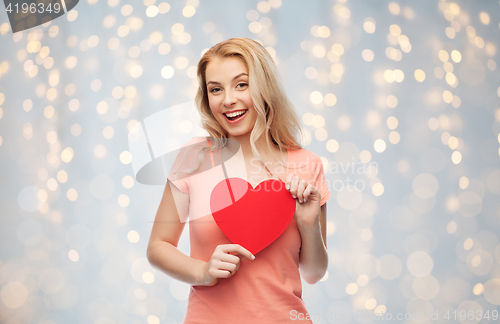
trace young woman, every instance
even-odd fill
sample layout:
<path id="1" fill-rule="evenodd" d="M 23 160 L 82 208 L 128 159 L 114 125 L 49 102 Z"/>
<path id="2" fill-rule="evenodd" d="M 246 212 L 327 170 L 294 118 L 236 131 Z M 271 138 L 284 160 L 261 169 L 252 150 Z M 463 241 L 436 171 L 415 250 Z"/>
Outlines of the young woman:
<path id="1" fill-rule="evenodd" d="M 179 171 L 172 171 L 168 179 L 152 230 L 147 252 L 150 263 L 172 277 L 192 285 L 184 323 L 289 323 L 293 322 L 310 323 L 302 297 L 301 276 L 309 285 L 318 282 L 325 274 L 328 263 L 326 244 L 326 202 L 330 195 L 319 156 L 299 146 L 297 137 L 300 127 L 294 108 L 285 93 L 272 58 L 258 42 L 243 38 L 233 38 L 217 44 L 205 53 L 198 64 L 199 87 L 196 100 L 203 126 L 215 141 L 213 146 L 208 138 L 194 138 L 188 145 L 207 140 L 209 145 L 189 159 L 177 159 L 172 170 L 191 168 L 188 173 L 199 169 L 206 162 L 210 167 L 192 176 L 178 177 Z M 281 236 L 254 256 L 241 245 L 234 244 L 224 235 L 215 222 L 208 206 L 211 191 L 218 182 L 231 175 L 231 171 L 245 178 L 254 188 L 265 179 L 274 178 L 284 181 L 287 189 L 296 201 L 296 208 L 293 220 Z M 189 217 L 191 252 L 188 257 L 175 247 Z M 213 161 L 228 152 L 234 157 L 217 165 Z"/>

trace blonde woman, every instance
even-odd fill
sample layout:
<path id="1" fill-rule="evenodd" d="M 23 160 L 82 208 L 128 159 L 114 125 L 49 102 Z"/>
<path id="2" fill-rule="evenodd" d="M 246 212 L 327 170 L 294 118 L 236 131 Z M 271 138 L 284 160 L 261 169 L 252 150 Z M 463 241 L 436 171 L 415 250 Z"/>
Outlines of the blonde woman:
<path id="1" fill-rule="evenodd" d="M 297 139 L 301 131 L 296 113 L 285 93 L 274 62 L 264 47 L 251 39 L 233 38 L 217 44 L 204 53 L 198 65 L 199 88 L 196 97 L 197 107 L 201 116 L 203 127 L 213 139 L 195 138 L 187 145 L 208 140 L 208 145 L 189 158 L 184 154 L 176 160 L 168 179 L 152 230 L 147 252 L 148 259 L 152 265 L 174 278 L 192 284 L 184 323 L 289 323 L 293 322 L 312 323 L 302 298 L 301 276 L 309 285 L 318 282 L 325 274 L 328 263 L 326 244 L 326 202 L 330 196 L 321 161 L 317 155 L 301 147 Z M 231 170 L 244 170 L 243 176 L 254 188 L 261 182 L 270 178 L 282 179 L 296 203 L 295 214 L 288 228 L 273 242 L 255 255 L 240 245 L 232 243 L 217 226 L 207 206 L 211 192 L 217 183 L 228 176 L 226 169 Z M 176 248 L 186 221 L 189 225 L 191 251 L 189 257 Z M 237 161 L 214 164 L 214 160 L 226 161 L 221 157 L 231 151 Z M 183 170 L 192 176 L 178 177 Z M 241 155 L 234 155 L 235 150 Z"/>

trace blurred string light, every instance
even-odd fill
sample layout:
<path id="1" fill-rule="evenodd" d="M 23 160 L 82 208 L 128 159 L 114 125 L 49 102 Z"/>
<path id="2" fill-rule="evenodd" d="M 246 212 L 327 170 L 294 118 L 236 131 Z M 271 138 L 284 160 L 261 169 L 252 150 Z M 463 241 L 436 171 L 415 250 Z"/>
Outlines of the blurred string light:
<path id="1" fill-rule="evenodd" d="M 439 284 L 437 279 L 430 275 L 431 270 L 420 273 L 417 267 L 428 266 L 432 269 L 432 259 L 427 253 L 425 259 L 420 258 L 417 263 L 412 261 L 411 256 L 408 260 L 408 269 L 414 276 L 417 272 L 422 279 L 415 279 L 413 286 L 414 293 L 423 300 L 430 300 L 436 297 L 439 291 Z M 439 59 L 442 63 L 442 70 L 434 70 L 436 78 L 443 79 L 450 88 L 457 88 L 459 78 L 454 71 L 454 67 L 450 60 L 456 63 L 462 62 L 462 53 L 455 48 L 449 52 L 441 48 L 438 52 Z M 397 62 L 401 61 L 405 53 L 409 53 L 413 48 L 409 38 L 403 34 L 400 26 L 394 24 L 389 26 L 388 42 L 392 45 L 399 45 L 399 48 L 387 47 L 385 53 L 387 58 Z M 414 194 L 421 199 L 432 199 L 438 191 L 438 180 L 429 173 L 422 173 L 414 179 Z M 457 16 L 461 9 L 455 4 L 450 4 L 446 9 L 447 3 L 441 1 L 440 8 L 445 14 L 445 18 L 450 21 L 452 27 L 446 28 L 446 35 L 451 39 L 455 38 L 456 32 L 460 32 L 460 23 L 449 18 L 450 13 Z M 321 59 L 325 57 L 327 45 L 323 42 L 315 42 L 305 41 L 301 44 L 303 51 L 309 51 L 314 57 Z M 462 160 L 462 154 L 459 150 L 463 143 L 459 145 L 459 140 L 451 135 L 447 143 L 452 150 L 451 159 L 452 164 L 460 164 Z M 396 82 L 400 83 L 405 80 L 403 71 L 397 68 L 385 70 L 382 78 L 388 83 Z M 390 143 L 395 144 L 399 143 L 401 135 L 396 130 L 399 121 L 394 115 L 387 120 L 387 127 L 392 130 L 388 137 Z M 449 90 L 443 90 L 441 102 L 446 103 L 457 109 L 461 106 L 461 98 Z M 412 8 L 406 7 L 401 8 L 398 3 L 392 2 L 388 7 L 391 14 L 398 15 L 402 13 L 405 18 L 411 20 L 414 16 Z M 312 36 L 316 38 L 328 38 L 332 32 L 328 26 L 315 25 L 311 29 Z M 448 116 L 441 114 L 438 119 L 431 117 L 428 122 L 432 130 L 436 130 L 440 127 L 446 127 L 444 123 L 445 118 L 449 120 Z M 319 78 L 319 70 L 313 66 L 305 68 L 305 76 L 311 80 L 318 80 L 318 84 L 324 84 Z M 376 20 L 370 17 L 365 19 L 363 28 L 367 34 L 374 34 L 376 30 Z M 473 26 L 467 26 L 469 41 L 479 48 L 484 48 L 484 40 L 480 38 L 475 38 L 472 43 L 471 37 L 475 37 Z M 389 94 L 380 108 L 396 108 L 398 104 L 398 97 Z M 489 295 L 488 302 L 498 305 L 499 298 L 493 296 L 499 292 L 498 282 L 492 279 L 490 287 L 497 287 Z M 313 105 L 320 105 L 323 101 L 323 94 L 316 90 L 310 93 L 310 100 Z M 349 18 L 351 12 L 342 5 L 334 5 L 334 12 L 343 18 Z M 325 137 L 317 140 L 326 140 L 328 152 L 337 152 L 339 143 L 335 140 Z M 375 140 L 374 147 L 375 152 L 381 153 L 386 150 L 386 141 L 380 138 Z M 361 54 L 362 58 L 368 62 L 373 62 L 375 55 L 371 49 L 364 49 Z M 423 69 L 415 69 L 414 76 L 416 81 L 423 83 L 426 79 L 426 74 Z M 372 193 L 376 196 L 383 194 L 384 186 L 378 181 L 372 185 Z M 481 264 L 481 255 L 472 256 L 467 263 L 474 269 Z M 303 122 L 307 125 L 314 125 L 315 115 L 308 112 L 303 115 Z M 476 78 L 474 69 L 462 69 L 464 78 Z M 346 290 L 347 294 L 355 295 L 358 289 L 356 284 L 348 284 Z M 364 305 L 364 309 L 373 309 L 377 301 L 369 298 Z M 372 113 L 367 120 L 369 124 L 378 125 L 374 118 L 379 118 L 379 113 Z M 471 193 L 467 195 L 473 204 L 481 203 L 481 198 Z M 336 198 L 341 207 L 351 210 L 352 207 L 343 203 L 344 195 Z M 483 24 L 488 24 L 489 20 L 488 13 L 480 13 L 480 19 Z M 493 71 L 497 65 L 492 59 L 488 59 L 487 64 L 488 68 Z M 330 61 L 337 62 L 339 57 L 332 47 Z M 456 222 L 450 222 L 447 230 L 451 233 L 456 231 Z M 493 43 L 489 43 L 489 55 L 494 55 L 496 49 Z M 342 82 L 340 75 L 329 79 L 334 84 Z M 344 51 L 344 45 L 349 47 L 348 41 L 346 44 L 336 44 L 342 49 L 341 56 Z M 459 130 L 463 123 L 458 119 L 455 124 Z M 407 172 L 407 167 L 401 164 L 400 171 Z M 432 99 L 429 104 L 439 104 L 438 100 Z M 337 120 L 346 119 L 345 115 L 340 115 Z M 491 266 L 487 266 L 485 274 L 491 270 Z M 371 235 L 366 235 L 361 236 L 371 240 Z M 480 295 L 478 287 L 475 294 Z M 358 195 L 351 194 L 352 199 Z M 477 216 L 476 213 L 467 217 Z M 340 131 L 346 128 L 338 127 Z M 428 107 L 431 112 L 435 109 Z M 476 80 L 477 84 L 483 80 Z M 335 70 L 332 64 L 332 72 Z"/>
<path id="2" fill-rule="evenodd" d="M 321 4 L 331 19 L 312 17 L 301 25 L 308 35 L 288 48 L 279 27 L 289 8 L 282 0 L 258 1 L 251 9 L 240 12 L 247 35 L 263 44 L 278 65 L 287 63 L 287 49 L 292 48 L 302 65 L 295 90 L 304 99 L 297 105 L 305 130 L 302 144 L 311 145 L 321 158 L 334 202 L 327 226 L 329 243 L 330 268 L 317 291 L 321 296 L 313 307 L 321 311 L 337 305 L 335 300 L 342 299 L 352 308 L 374 312 L 438 310 L 489 310 L 500 304 L 500 244 L 496 230 L 499 207 L 491 196 L 500 195 L 499 147 L 500 139 L 500 109 L 483 100 L 482 104 L 494 118 L 487 141 L 465 134 L 471 102 L 482 99 L 468 95 L 479 85 L 491 86 L 491 75 L 497 70 L 494 16 L 482 8 L 466 11 L 460 2 L 439 1 L 436 5 L 446 24 L 445 29 L 430 35 L 409 33 L 417 18 L 413 4 L 389 3 L 382 13 L 360 18 L 362 4 L 340 0 L 332 5 Z M 197 87 L 196 62 L 208 47 L 232 35 L 232 28 L 217 16 L 208 16 L 198 0 L 189 0 L 179 4 L 150 0 L 130 4 L 117 0 L 86 0 L 92 10 L 107 10 L 96 25 L 98 30 L 73 28 L 91 14 L 78 6 L 61 19 L 45 24 L 46 32 L 29 30 L 11 35 L 8 23 L 0 23 L 2 42 L 9 42 L 0 61 L 0 150 L 13 159 L 2 167 L 18 171 L 3 205 L 9 215 L 21 214 L 18 220 L 6 219 L 0 236 L 16 240 L 2 245 L 16 258 L 0 259 L 0 319 L 12 322 L 27 322 L 61 323 L 75 320 L 49 315 L 78 307 L 84 322 L 109 322 L 117 307 L 125 307 L 129 315 L 153 323 L 181 321 L 183 313 L 171 306 L 187 300 L 190 287 L 152 269 L 143 253 L 150 227 L 141 228 L 145 218 L 152 220 L 159 199 L 146 197 L 144 186 L 136 186 L 129 165 L 133 157 L 125 148 L 124 134 L 145 117 L 146 103 L 159 102 L 174 94 L 191 99 Z M 357 88 L 350 77 L 355 64 L 363 64 L 374 93 Z M 354 184 L 345 185 L 346 170 L 354 167 L 353 177 L 366 185 L 365 191 L 357 191 Z M 91 269 L 99 275 L 78 281 L 75 272 Z M 346 96 L 362 97 L 365 107 L 350 107 Z M 345 140 L 355 133 L 370 138 L 369 144 Z M 394 248 L 387 252 L 376 248 L 386 239 Z M 22 94 L 10 90 L 6 80 L 24 89 Z M 191 129 L 192 120 L 183 120 L 181 130 Z M 397 291 L 405 298 L 394 299 L 388 291 Z M 390 165 L 393 173 L 379 172 L 385 164 Z M 344 84 L 355 90 L 342 94 Z M 474 159 L 473 147 L 479 147 L 478 159 Z M 159 292 L 156 285 L 168 285 L 168 289 Z M 451 241 L 453 249 L 441 252 Z M 377 224 L 385 222 L 388 228 L 380 229 Z M 500 96 L 500 87 L 496 86 L 496 101 Z M 383 205 L 385 197 L 390 197 L 389 205 Z M 118 303 L 110 292 L 121 297 Z M 450 260 L 444 266 L 439 258 Z M 310 288 L 304 284 L 305 297 Z"/>

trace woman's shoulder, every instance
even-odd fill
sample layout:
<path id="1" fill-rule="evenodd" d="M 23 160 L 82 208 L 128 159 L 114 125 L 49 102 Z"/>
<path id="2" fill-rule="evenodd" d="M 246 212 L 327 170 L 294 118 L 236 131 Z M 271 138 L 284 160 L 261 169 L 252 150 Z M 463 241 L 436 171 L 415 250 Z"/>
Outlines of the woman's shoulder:
<path id="1" fill-rule="evenodd" d="M 174 164 L 181 168 L 188 168 L 193 167 L 198 165 L 199 161 L 199 154 L 204 147 L 208 146 L 207 141 L 205 137 L 192 137 L 192 138 L 180 146 L 176 151 L 175 156 L 175 160 L 176 160 Z"/>
<path id="2" fill-rule="evenodd" d="M 296 171 L 293 171 L 300 174 L 317 174 L 322 167 L 323 166 L 322 161 L 318 155 L 310 150 L 303 148 L 298 149 L 290 150 L 288 163 L 289 167 Z"/>
<path id="3" fill-rule="evenodd" d="M 197 137 L 193 137 L 182 145 L 178 150 L 179 155 L 191 155 L 198 156 L 198 154 L 201 150 L 210 145 L 208 141 L 209 137 L 199 136 Z"/>
<path id="4" fill-rule="evenodd" d="M 300 149 L 295 149 L 289 150 L 289 154 L 293 156 L 294 160 L 303 160 L 316 161 L 321 161 L 320 157 L 315 153 L 312 151 L 305 148 L 298 148 Z"/>

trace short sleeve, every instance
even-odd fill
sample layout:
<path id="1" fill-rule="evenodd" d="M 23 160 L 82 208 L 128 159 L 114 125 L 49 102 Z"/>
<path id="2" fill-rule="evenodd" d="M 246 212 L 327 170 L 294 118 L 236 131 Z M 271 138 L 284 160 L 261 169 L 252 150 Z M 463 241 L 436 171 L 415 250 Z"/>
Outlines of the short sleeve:
<path id="1" fill-rule="evenodd" d="M 194 144 L 200 143 L 206 140 L 206 139 L 198 137 L 194 137 L 189 141 L 180 149 L 168 174 L 167 179 L 178 189 L 184 193 L 189 193 L 189 182 L 190 176 L 194 175 L 193 171 L 197 169 L 199 165 L 199 158 L 198 154 L 200 150 L 196 148 Z"/>
<path id="2" fill-rule="evenodd" d="M 189 178 L 187 178 L 179 179 L 175 180 L 175 174 L 172 174 L 167 177 L 167 178 L 177 189 L 184 193 L 189 193 L 189 184 L 188 182 Z"/>
<path id="3" fill-rule="evenodd" d="M 182 171 L 186 168 L 186 163 L 183 163 L 183 153 L 182 155 L 183 150 L 180 150 L 176 157 L 174 162 L 167 177 L 167 178 L 176 188 L 184 193 L 189 193 L 189 177 L 186 177 Z"/>
<path id="4" fill-rule="evenodd" d="M 314 173 L 312 179 L 314 179 L 316 188 L 320 191 L 321 195 L 321 200 L 320 205 L 323 205 L 331 197 L 329 189 L 328 184 L 325 177 L 324 172 L 323 164 L 320 158 L 316 155 L 314 157 L 314 166 L 313 170 Z"/>

